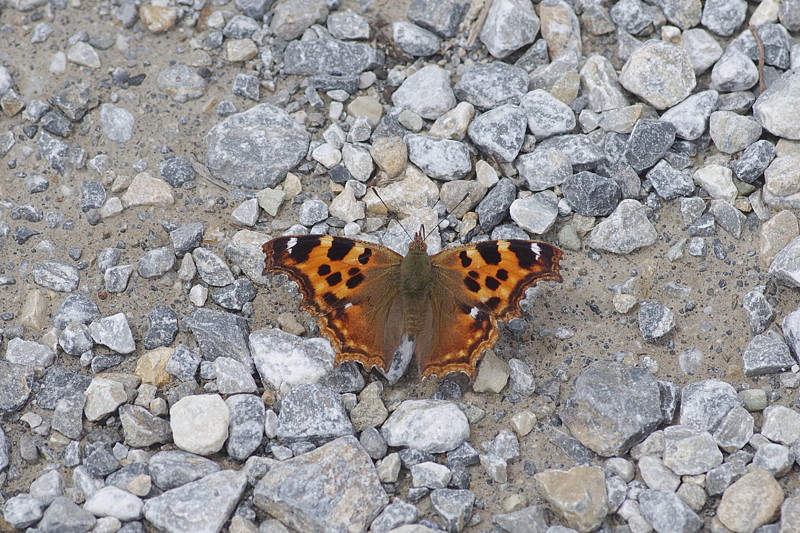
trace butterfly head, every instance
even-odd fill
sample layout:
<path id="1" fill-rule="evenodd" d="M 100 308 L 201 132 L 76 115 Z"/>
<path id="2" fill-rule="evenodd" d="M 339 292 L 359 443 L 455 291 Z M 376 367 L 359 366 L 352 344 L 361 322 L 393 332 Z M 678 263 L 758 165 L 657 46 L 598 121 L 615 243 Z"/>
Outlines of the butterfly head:
<path id="1" fill-rule="evenodd" d="M 409 250 L 418 250 L 427 251 L 427 245 L 425 242 L 426 237 L 425 232 L 425 228 L 421 225 L 419 230 L 415 233 L 409 246 Z"/>

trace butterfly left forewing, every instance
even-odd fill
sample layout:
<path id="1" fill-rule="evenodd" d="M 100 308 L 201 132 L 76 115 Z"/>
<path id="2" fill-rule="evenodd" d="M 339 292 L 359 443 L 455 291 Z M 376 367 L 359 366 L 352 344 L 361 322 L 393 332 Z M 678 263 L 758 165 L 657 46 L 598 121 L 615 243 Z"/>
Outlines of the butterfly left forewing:
<path id="1" fill-rule="evenodd" d="M 397 346 L 390 346 L 399 335 L 389 319 L 396 305 L 398 270 L 402 256 L 382 246 L 356 240 L 326 235 L 305 235 L 276 238 L 264 244 L 263 249 L 266 257 L 264 273 L 283 272 L 297 283 L 303 297 L 301 308 L 318 318 L 320 330 L 331 342 L 336 352 L 336 364 L 346 361 L 358 361 L 368 368 L 375 366 L 387 369 Z"/>
<path id="2" fill-rule="evenodd" d="M 527 289 L 540 281 L 548 280 L 561 281 L 559 262 L 564 252 L 551 244 L 532 241 L 503 240 L 489 241 L 446 249 L 431 259 L 437 279 L 431 297 L 433 312 L 430 337 L 425 348 L 418 346 L 417 357 L 422 375 L 443 375 L 449 372 L 462 371 L 474 378 L 477 363 L 485 349 L 493 345 L 497 338 L 496 320 L 506 320 L 521 316 L 519 304 Z"/>

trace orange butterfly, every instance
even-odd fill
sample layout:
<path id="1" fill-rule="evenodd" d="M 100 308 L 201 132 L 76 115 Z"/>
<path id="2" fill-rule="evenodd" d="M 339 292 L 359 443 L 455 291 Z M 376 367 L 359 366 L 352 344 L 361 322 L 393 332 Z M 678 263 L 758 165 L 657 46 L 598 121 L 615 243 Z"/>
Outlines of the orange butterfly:
<path id="1" fill-rule="evenodd" d="M 422 376 L 443 376 L 450 372 L 464 372 L 473 380 L 477 364 L 484 350 L 492 346 L 499 336 L 495 322 L 521 316 L 520 302 L 528 288 L 543 280 L 562 281 L 559 264 L 563 251 L 548 243 L 520 240 L 487 241 L 448 248 L 429 257 L 421 228 L 413 238 L 405 257 L 386 247 L 362 241 L 326 235 L 281 236 L 264 244 L 263 250 L 266 256 L 264 273 L 283 272 L 298 284 L 303 297 L 301 308 L 317 317 L 321 333 L 330 340 L 336 352 L 335 364 L 355 360 L 368 369 L 376 366 L 392 381 L 400 378 L 413 352 Z"/>

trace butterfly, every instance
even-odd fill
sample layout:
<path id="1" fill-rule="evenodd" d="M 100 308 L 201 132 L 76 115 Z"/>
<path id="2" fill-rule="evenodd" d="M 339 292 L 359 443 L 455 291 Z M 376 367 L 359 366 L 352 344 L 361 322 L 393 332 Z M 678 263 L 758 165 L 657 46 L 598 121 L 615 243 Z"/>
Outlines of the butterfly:
<path id="1" fill-rule="evenodd" d="M 376 367 L 393 382 L 400 377 L 413 353 L 421 376 L 444 376 L 451 372 L 464 372 L 474 381 L 478 362 L 484 351 L 495 343 L 499 335 L 496 322 L 521 316 L 520 302 L 528 288 L 543 280 L 562 281 L 559 264 L 563 251 L 549 243 L 521 240 L 495 240 L 446 248 L 432 257 L 427 254 L 424 232 L 422 228 L 413 237 L 405 257 L 382 245 L 329 235 L 280 236 L 264 244 L 265 264 L 264 274 L 281 272 L 297 283 L 303 297 L 301 308 L 315 316 L 321 333 L 329 339 L 336 352 L 335 364 L 350 361 L 360 362 L 367 370 Z"/>

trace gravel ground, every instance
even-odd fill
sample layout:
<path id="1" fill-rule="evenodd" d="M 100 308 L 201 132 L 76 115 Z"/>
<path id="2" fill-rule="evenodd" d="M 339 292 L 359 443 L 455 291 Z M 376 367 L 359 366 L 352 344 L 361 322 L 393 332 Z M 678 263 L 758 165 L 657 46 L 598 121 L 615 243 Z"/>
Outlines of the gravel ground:
<path id="1" fill-rule="evenodd" d="M 800 144 L 800 43 L 800 5 L 795 1 L 618 3 L 494 0 L 493 6 L 450 0 L 336 2 L 315 0 L 156 3 L 11 0 L 0 6 L 0 354 L 0 485 L 5 531 L 321 531 L 431 531 L 800 532 L 798 387 L 800 254 L 797 220 Z M 309 315 L 300 311 L 300 292 L 282 276 L 263 276 L 262 243 L 283 234 L 326 233 L 375 241 L 405 252 L 408 232 L 426 224 L 430 249 L 493 238 L 541 239 L 563 247 L 562 283 L 543 282 L 523 300 L 524 317 L 500 325 L 500 338 L 479 366 L 477 378 L 419 379 L 414 363 L 396 383 L 349 363 L 333 369 L 333 352 Z M 371 188 L 377 188 L 394 216 L 389 216 Z"/>

